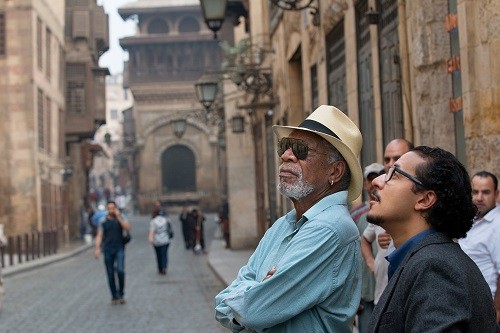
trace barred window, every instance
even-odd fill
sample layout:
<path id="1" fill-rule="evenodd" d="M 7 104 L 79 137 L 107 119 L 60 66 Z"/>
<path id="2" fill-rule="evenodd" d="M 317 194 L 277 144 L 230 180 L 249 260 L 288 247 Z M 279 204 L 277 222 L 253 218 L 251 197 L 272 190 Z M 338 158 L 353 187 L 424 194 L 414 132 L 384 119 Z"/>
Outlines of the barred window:
<path id="1" fill-rule="evenodd" d="M 50 153 L 51 151 L 51 133 L 52 128 L 51 124 L 52 118 L 52 104 L 51 100 L 47 95 L 46 100 L 46 109 L 44 129 L 44 135 L 45 139 L 44 146 L 45 150 Z"/>
<path id="2" fill-rule="evenodd" d="M 37 38 L 36 42 L 37 46 L 37 64 L 39 69 L 43 69 L 43 62 L 42 43 L 42 28 L 43 24 L 41 19 L 37 17 Z"/>
<path id="3" fill-rule="evenodd" d="M 51 60 L 52 62 L 51 55 L 51 48 L 52 34 L 50 29 L 48 27 L 46 30 L 46 76 L 49 81 L 50 81 L 51 77 Z"/>
<path id="4" fill-rule="evenodd" d="M 83 114 L 86 108 L 85 87 L 86 68 L 85 64 L 75 63 L 77 64 L 67 64 L 66 71 L 67 83 L 66 87 L 67 105 L 67 111 L 70 112 Z"/>
<path id="5" fill-rule="evenodd" d="M 4 13 L 0 13 L 0 56 L 2 56 L 6 55 L 6 40 L 5 21 L 5 15 Z"/>
<path id="6" fill-rule="evenodd" d="M 42 90 L 38 88 L 37 99 L 37 107 L 38 129 L 38 147 L 42 149 L 44 148 L 44 144 L 45 136 L 44 127 L 43 125 L 45 120 L 44 113 L 44 95 Z"/>

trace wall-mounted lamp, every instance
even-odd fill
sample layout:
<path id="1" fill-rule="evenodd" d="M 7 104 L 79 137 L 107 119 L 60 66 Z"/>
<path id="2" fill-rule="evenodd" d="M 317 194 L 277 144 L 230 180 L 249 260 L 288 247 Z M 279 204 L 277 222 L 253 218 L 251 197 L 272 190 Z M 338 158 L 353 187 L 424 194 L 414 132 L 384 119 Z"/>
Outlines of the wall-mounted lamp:
<path id="1" fill-rule="evenodd" d="M 300 11 L 307 8 L 311 9 L 310 13 L 313 17 L 312 22 L 314 26 L 320 26 L 320 13 L 318 8 L 311 5 L 314 0 L 270 0 L 272 4 L 284 10 Z"/>
<path id="2" fill-rule="evenodd" d="M 225 18 L 226 14 L 227 0 L 200 0 L 203 16 L 208 28 L 214 32 L 214 39 L 217 39 L 217 31 L 219 31 Z"/>
<path id="3" fill-rule="evenodd" d="M 368 11 L 365 14 L 370 25 L 378 25 L 379 23 L 380 16 L 379 12 L 370 7 Z"/>
<path id="4" fill-rule="evenodd" d="M 204 74 L 195 84 L 196 95 L 198 100 L 205 108 L 208 111 L 214 102 L 216 98 L 218 91 L 219 80 L 212 75 Z"/>
<path id="5" fill-rule="evenodd" d="M 64 183 L 66 181 L 67 181 L 72 174 L 73 172 L 73 166 L 69 163 L 64 166 L 64 168 L 59 169 L 59 172 L 63 178 Z"/>
<path id="6" fill-rule="evenodd" d="M 186 119 L 177 119 L 172 122 L 172 123 L 174 134 L 180 139 L 183 135 L 185 131 L 186 127 Z"/>
<path id="7" fill-rule="evenodd" d="M 243 133 L 245 130 L 245 120 L 244 116 L 238 115 L 236 115 L 232 117 L 232 132 L 235 133 Z"/>

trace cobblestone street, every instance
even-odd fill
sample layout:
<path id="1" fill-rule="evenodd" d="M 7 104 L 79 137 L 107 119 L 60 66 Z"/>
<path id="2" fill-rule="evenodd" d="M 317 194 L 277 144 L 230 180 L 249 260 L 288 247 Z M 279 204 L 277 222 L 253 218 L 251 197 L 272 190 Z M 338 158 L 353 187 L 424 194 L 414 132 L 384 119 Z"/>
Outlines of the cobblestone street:
<path id="1" fill-rule="evenodd" d="M 214 319 L 214 297 L 224 286 L 207 265 L 207 255 L 196 256 L 190 251 L 185 250 L 178 216 L 171 216 L 175 233 L 175 237 L 169 248 L 169 267 L 167 276 L 162 276 L 157 273 L 154 251 L 147 241 L 147 232 L 150 219 L 146 216 L 133 216 L 129 218 L 132 225 L 132 242 L 126 247 L 126 280 L 125 297 L 128 303 L 124 305 L 110 305 L 110 296 L 103 261 L 94 259 L 92 250 L 88 250 L 72 258 L 27 272 L 7 277 L 5 281 L 6 295 L 5 306 L 0 316 L 0 332 L 5 333 L 78 333 L 123 332 L 127 333 L 182 332 L 226 332 Z M 209 245 L 216 226 L 212 215 L 208 215 L 205 227 L 205 236 Z"/>

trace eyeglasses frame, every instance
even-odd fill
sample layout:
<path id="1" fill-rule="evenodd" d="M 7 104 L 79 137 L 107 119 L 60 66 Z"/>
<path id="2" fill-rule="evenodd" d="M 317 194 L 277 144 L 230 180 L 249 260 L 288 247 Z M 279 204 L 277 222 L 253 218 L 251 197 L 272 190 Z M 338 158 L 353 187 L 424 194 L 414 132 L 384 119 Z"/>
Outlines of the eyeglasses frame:
<path id="1" fill-rule="evenodd" d="M 317 154 L 326 155 L 328 155 L 328 153 L 323 153 L 316 150 L 317 149 L 310 148 L 306 141 L 299 139 L 287 137 L 284 137 L 278 140 L 277 152 L 280 157 L 289 149 L 291 148 L 294 155 L 297 159 L 302 160 L 306 160 L 309 155 L 309 151 L 313 151 Z M 295 143 L 303 145 L 303 147 L 305 147 L 306 154 L 304 158 L 300 158 L 293 149 L 292 142 Z M 289 141 L 288 147 L 284 150 L 281 153 L 281 143 L 285 140 Z"/>
<path id="2" fill-rule="evenodd" d="M 398 166 L 394 165 L 388 170 L 388 171 L 385 175 L 384 181 L 387 183 L 391 180 L 395 172 L 397 172 L 404 176 L 418 185 L 419 185 L 425 188 L 426 187 L 423 183 L 422 181 L 399 168 Z"/>

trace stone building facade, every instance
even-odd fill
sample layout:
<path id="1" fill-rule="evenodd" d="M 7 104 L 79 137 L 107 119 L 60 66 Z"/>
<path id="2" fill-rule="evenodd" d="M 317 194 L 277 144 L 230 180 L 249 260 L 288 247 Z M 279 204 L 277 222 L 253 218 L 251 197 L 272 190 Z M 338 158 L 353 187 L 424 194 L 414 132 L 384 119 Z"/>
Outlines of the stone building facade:
<path id="1" fill-rule="evenodd" d="M 64 167 L 65 152 L 60 137 L 64 132 L 64 108 L 65 104 L 64 87 L 64 59 L 61 58 L 64 52 L 64 1 L 45 2 L 35 1 L 19 1 L 15 3 L 7 1 L 0 1 L 0 67 L 3 73 L 0 82 L 0 129 L 2 140 L 0 151 L 2 170 L 0 177 L 0 223 L 5 224 L 5 233 L 9 235 L 38 230 L 58 229 L 62 231 L 67 222 L 62 202 L 65 195 L 64 179 L 60 172 Z"/>
<path id="2" fill-rule="evenodd" d="M 0 223 L 5 225 L 5 232 L 8 236 L 39 231 L 56 230 L 62 242 L 79 236 L 81 199 L 86 193 L 87 170 L 84 164 L 85 158 L 86 140 L 92 137 L 98 123 L 103 119 L 96 110 L 104 107 L 104 98 L 99 83 L 104 81 L 106 70 L 97 67 L 98 58 L 108 47 L 107 17 L 101 7 L 96 5 L 95 0 L 64 0 L 46 1 L 22 0 L 18 1 L 0 1 L 0 67 L 3 74 L 0 83 L 0 102 L 2 110 L 0 117 L 1 146 L 0 153 L 3 168 L 0 177 Z M 76 77 L 69 75 L 80 68 L 84 68 Z M 79 108 L 72 108 L 76 100 Z M 69 83 L 67 77 L 73 78 Z"/>
<path id="3" fill-rule="evenodd" d="M 162 1 L 140 0 L 119 8 L 119 13 L 124 20 L 133 16 L 137 23 L 137 35 L 120 39 L 120 45 L 129 52 L 129 60 L 126 66 L 126 85 L 132 91 L 134 98 L 135 147 L 136 151 L 134 167 L 137 177 L 137 203 L 141 212 L 148 213 L 156 199 L 168 207 L 189 206 L 198 206 L 203 210 L 217 210 L 226 192 L 224 128 L 225 124 L 219 109 L 215 108 L 208 115 L 196 98 L 194 84 L 208 70 L 217 70 L 222 60 L 221 51 L 212 33 L 204 24 L 199 1 Z M 221 38 L 232 40 L 232 27 L 227 27 L 218 33 Z"/>
<path id="4" fill-rule="evenodd" d="M 499 154 L 500 150 L 500 63 L 497 57 L 500 3 L 486 0 L 439 0 L 433 1 L 373 0 L 318 0 L 311 3 L 319 10 L 316 19 L 311 14 L 312 8 L 297 11 L 283 10 L 266 0 L 243 1 L 248 7 L 250 28 L 246 37 L 251 39 L 253 44 L 272 47 L 272 56 L 261 66 L 272 68 L 272 95 L 262 95 L 246 107 L 248 120 L 253 128 L 250 138 L 255 144 L 254 162 L 256 170 L 254 182 L 257 195 L 257 217 L 254 227 L 259 235 L 274 221 L 274 217 L 286 213 L 291 207 L 290 202 L 276 192 L 278 158 L 274 151 L 276 141 L 271 129 L 272 124 L 296 125 L 321 104 L 335 105 L 347 114 L 360 128 L 365 140 L 360 158 L 362 166 L 382 161 L 384 147 L 392 138 L 403 137 L 419 145 L 439 146 L 456 154 L 471 174 L 484 168 L 500 176 Z M 249 229 L 249 222 L 232 215 L 231 224 L 232 235 Z M 228 146 L 228 164 L 232 163 L 232 147 Z M 248 233 L 247 240 L 253 239 L 254 234 Z"/>

